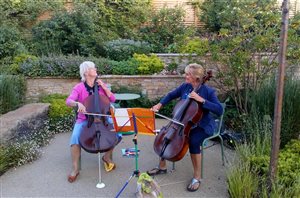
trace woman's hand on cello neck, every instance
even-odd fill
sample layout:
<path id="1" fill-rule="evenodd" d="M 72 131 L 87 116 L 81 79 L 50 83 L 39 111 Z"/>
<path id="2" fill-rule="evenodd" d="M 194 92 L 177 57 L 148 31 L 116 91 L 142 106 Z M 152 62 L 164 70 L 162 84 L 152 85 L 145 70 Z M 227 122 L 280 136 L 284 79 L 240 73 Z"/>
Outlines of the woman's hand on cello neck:
<path id="1" fill-rule="evenodd" d="M 196 92 L 192 91 L 189 95 L 189 98 L 191 98 L 201 103 L 204 103 L 205 101 L 205 99 L 198 95 Z"/>
<path id="2" fill-rule="evenodd" d="M 109 97 L 113 94 L 112 93 L 103 81 L 99 79 L 96 80 L 98 81 L 96 81 L 99 87 L 100 86 L 101 86 L 107 96 Z"/>
<path id="3" fill-rule="evenodd" d="M 104 88 L 106 87 L 104 82 L 102 80 L 98 79 L 96 81 L 99 87 L 100 85 L 103 89 Z"/>

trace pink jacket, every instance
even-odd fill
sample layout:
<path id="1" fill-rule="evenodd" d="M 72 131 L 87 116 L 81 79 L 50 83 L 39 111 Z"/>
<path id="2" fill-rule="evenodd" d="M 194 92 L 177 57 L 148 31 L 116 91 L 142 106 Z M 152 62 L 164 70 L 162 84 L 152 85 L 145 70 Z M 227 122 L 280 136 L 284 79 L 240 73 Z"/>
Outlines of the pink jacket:
<path id="1" fill-rule="evenodd" d="M 70 104 L 71 101 L 77 101 L 81 103 L 83 103 L 85 100 L 89 95 L 88 91 L 87 91 L 83 82 L 81 82 L 74 86 L 74 87 L 71 93 L 67 99 L 66 98 L 66 103 L 68 106 L 72 106 Z M 79 123 L 84 122 L 82 121 L 86 120 L 86 116 L 84 114 L 80 113 L 79 112 L 77 118 L 76 122 Z M 106 95 L 106 94 L 102 87 L 100 87 L 99 91 L 99 95 Z M 110 102 L 115 102 L 115 97 L 113 93 L 109 98 Z"/>

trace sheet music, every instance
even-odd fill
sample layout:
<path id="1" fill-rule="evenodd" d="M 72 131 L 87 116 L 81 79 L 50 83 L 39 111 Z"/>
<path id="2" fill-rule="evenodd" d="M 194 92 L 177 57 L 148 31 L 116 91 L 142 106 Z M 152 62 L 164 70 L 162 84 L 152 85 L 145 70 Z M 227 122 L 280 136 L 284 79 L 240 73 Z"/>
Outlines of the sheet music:
<path id="1" fill-rule="evenodd" d="M 116 122 L 118 126 L 118 127 L 127 126 L 131 126 L 130 122 L 130 118 L 128 112 L 126 108 L 116 108 L 115 110 Z"/>

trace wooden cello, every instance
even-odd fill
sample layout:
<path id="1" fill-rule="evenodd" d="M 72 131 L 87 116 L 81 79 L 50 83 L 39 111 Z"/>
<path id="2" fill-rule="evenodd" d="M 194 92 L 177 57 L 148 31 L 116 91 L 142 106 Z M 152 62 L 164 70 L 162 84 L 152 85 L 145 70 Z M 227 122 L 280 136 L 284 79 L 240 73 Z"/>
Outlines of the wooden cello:
<path id="1" fill-rule="evenodd" d="M 108 114 L 110 111 L 110 102 L 108 96 L 104 95 L 99 96 L 98 85 L 95 80 L 94 87 L 94 94 L 89 96 L 83 103 L 86 108 L 87 112 L 94 114 L 95 115 L 88 115 L 88 124 L 83 129 L 80 136 L 79 142 L 82 148 L 88 152 L 91 153 L 105 152 L 113 148 L 117 144 L 118 140 L 115 132 L 112 131 L 113 127 L 107 120 L 107 117 L 100 115 Z"/>
<path id="2" fill-rule="evenodd" d="M 189 135 L 191 128 L 201 120 L 203 113 L 202 104 L 193 99 L 187 98 L 188 99 L 183 99 L 178 102 L 175 106 L 172 113 L 174 121 L 169 122 L 166 126 L 161 129 L 159 134 L 156 137 L 154 143 L 154 151 L 163 159 L 171 161 L 178 161 L 182 159 L 187 151 L 189 146 Z M 196 88 L 193 91 L 197 92 L 201 85 L 208 81 L 212 77 L 212 73 L 210 70 L 204 78 L 203 77 L 203 82 Z"/>

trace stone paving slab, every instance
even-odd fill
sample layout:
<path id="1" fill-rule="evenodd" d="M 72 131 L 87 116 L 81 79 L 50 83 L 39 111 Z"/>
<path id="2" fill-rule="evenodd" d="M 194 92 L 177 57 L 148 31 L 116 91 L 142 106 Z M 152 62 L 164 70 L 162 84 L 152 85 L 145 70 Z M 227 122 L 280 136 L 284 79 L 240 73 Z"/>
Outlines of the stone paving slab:
<path id="1" fill-rule="evenodd" d="M 14 137 L 14 133 L 18 132 L 19 128 L 23 126 L 20 125 L 25 125 L 28 129 L 41 126 L 42 125 L 39 120 L 38 118 L 46 116 L 48 112 L 49 106 L 51 104 L 45 103 L 30 103 L 32 104 L 27 104 L 15 110 L 9 112 L 0 116 L 0 137 L 1 143 L 4 143 L 9 140 L 13 135 Z"/>

